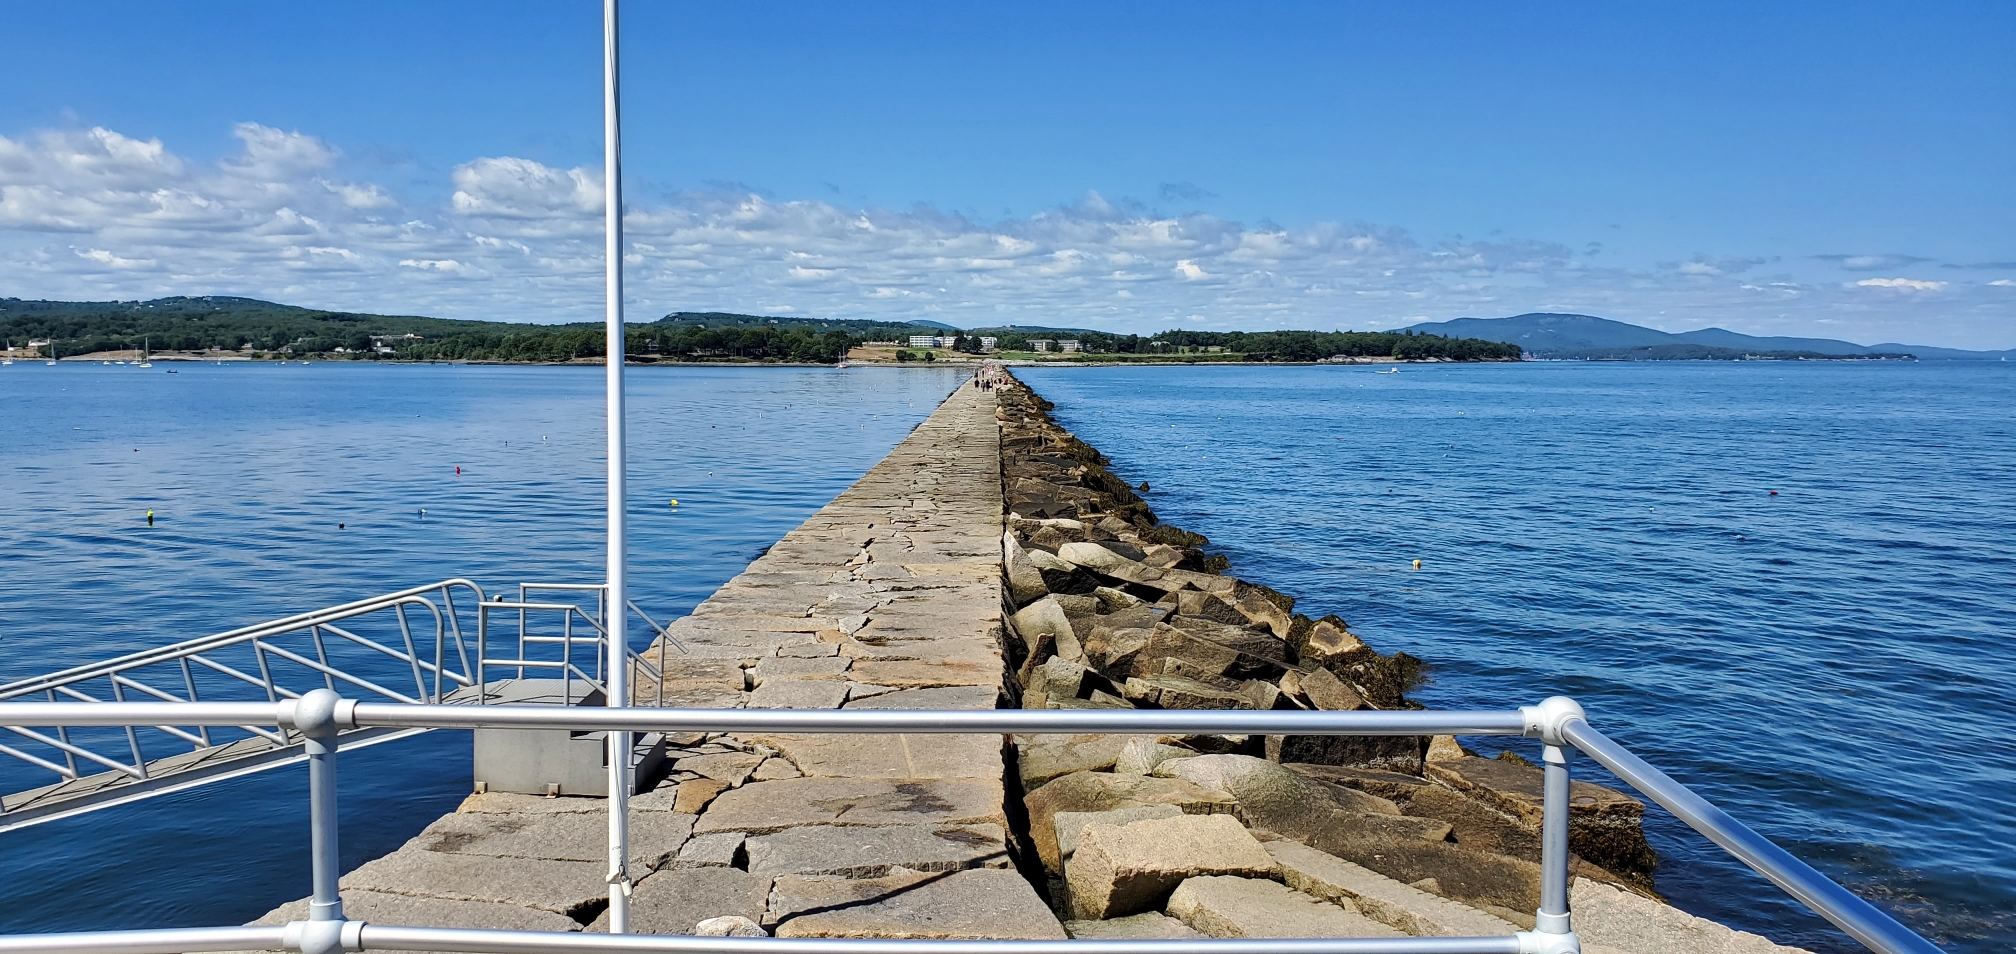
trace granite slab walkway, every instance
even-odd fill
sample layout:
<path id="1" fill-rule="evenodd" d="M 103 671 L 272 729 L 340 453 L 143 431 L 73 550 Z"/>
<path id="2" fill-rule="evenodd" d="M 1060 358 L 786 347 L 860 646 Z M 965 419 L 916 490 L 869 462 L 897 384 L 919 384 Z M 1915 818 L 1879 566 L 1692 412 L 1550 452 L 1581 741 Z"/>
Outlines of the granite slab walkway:
<path id="1" fill-rule="evenodd" d="M 785 937 L 1065 938 L 1063 927 L 1010 861 L 1003 737 L 768 735 L 711 737 L 673 737 L 669 778 L 631 803 L 633 932 L 690 934 L 701 919 L 739 914 Z M 670 628 L 690 652 L 669 651 L 663 698 L 671 706 L 786 708 L 995 708 L 1006 691 L 999 546 L 1002 530 L 999 435 L 994 392 L 962 386 L 872 470 Z M 354 870 L 341 881 L 349 916 L 388 924 L 606 931 L 602 799 L 477 794 L 399 849 Z M 662 687 L 638 679 L 637 704 L 656 704 Z M 298 901 L 269 913 L 259 924 L 300 917 Z"/>

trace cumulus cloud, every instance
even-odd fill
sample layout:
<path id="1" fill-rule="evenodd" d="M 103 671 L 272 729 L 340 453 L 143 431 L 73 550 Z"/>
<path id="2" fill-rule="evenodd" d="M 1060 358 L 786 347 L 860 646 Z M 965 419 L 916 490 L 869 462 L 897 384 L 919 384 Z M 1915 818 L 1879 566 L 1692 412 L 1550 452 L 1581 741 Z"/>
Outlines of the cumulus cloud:
<path id="1" fill-rule="evenodd" d="M 456 189 L 451 198 L 454 210 L 472 216 L 579 223 L 584 217 L 599 215 L 603 209 L 603 181 L 600 171 L 584 169 L 558 170 L 528 159 L 505 157 L 478 159 L 455 168 L 451 176 Z"/>
<path id="2" fill-rule="evenodd" d="M 1948 283 L 1941 281 L 1928 281 L 1903 278 L 1874 278 L 1861 280 L 1855 283 L 1857 286 L 1913 291 L 1938 291 L 1946 288 Z"/>
<path id="3" fill-rule="evenodd" d="M 1439 317 L 1544 311 L 1592 313 L 1682 330 L 1711 324 L 1759 333 L 1809 332 L 1822 319 L 1841 334 L 1868 321 L 1866 340 L 1923 340 L 1881 324 L 1978 314 L 1984 327 L 2006 312 L 2006 294 L 1980 286 L 1873 277 L 1854 286 L 1761 272 L 1772 260 L 1708 255 L 1655 268 L 1600 267 L 1566 244 L 1517 238 L 1425 238 L 1391 225 L 1321 221 L 1293 227 L 1158 211 L 1138 201 L 1093 194 L 1036 214 L 987 222 L 925 206 L 899 210 L 851 207 L 823 199 L 771 197 L 742 186 L 719 185 L 635 201 L 626 210 L 628 285 L 639 320 L 674 310 L 730 310 L 837 317 L 924 318 L 960 325 L 1075 324 L 1143 332 L 1167 328 L 1379 328 Z M 217 163 L 189 162 L 164 143 L 100 128 L 35 132 L 0 144 L 0 295 L 97 300 L 183 294 L 240 294 L 331 308 L 531 321 L 594 320 L 602 314 L 602 185 L 599 167 L 562 168 L 511 155 L 474 158 L 453 168 L 435 200 L 421 202 L 353 171 L 341 149 L 303 132 L 246 123 L 233 128 L 238 151 Z M 1207 195 L 1176 182 L 1161 199 Z"/>
<path id="4" fill-rule="evenodd" d="M 1930 260 L 1924 257 L 1901 254 L 1828 254 L 1813 256 L 1815 259 L 1833 262 L 1844 270 L 1859 271 L 1870 271 L 1896 269 Z"/>

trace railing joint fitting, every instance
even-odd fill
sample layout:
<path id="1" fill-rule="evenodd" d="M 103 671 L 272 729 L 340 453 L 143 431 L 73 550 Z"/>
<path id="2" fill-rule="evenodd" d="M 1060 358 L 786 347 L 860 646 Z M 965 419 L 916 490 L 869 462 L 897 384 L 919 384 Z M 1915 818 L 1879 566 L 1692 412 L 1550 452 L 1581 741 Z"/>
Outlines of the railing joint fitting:
<path id="1" fill-rule="evenodd" d="M 1573 931 L 1552 932 L 1537 930 L 1515 932 L 1519 947 L 1519 954 L 1581 954 L 1582 949 L 1578 937 Z"/>
<path id="2" fill-rule="evenodd" d="M 303 954 L 342 954 L 364 950 L 361 934 L 366 922 L 360 920 L 289 921 L 283 933 L 283 945 L 290 951 L 297 951 Z"/>
<path id="3" fill-rule="evenodd" d="M 1566 746 L 1570 744 L 1565 738 L 1563 731 L 1568 723 L 1575 721 L 1587 722 L 1586 712 L 1580 704 L 1565 696 L 1552 696 L 1537 705 L 1519 707 L 1524 723 L 1524 736 L 1528 738 L 1538 738 L 1553 746 Z"/>
<path id="4" fill-rule="evenodd" d="M 333 738 L 340 730 L 357 728 L 355 716 L 356 701 L 343 698 L 327 688 L 318 688 L 295 700 L 283 700 L 280 704 L 280 718 L 311 739 L 319 740 Z"/>

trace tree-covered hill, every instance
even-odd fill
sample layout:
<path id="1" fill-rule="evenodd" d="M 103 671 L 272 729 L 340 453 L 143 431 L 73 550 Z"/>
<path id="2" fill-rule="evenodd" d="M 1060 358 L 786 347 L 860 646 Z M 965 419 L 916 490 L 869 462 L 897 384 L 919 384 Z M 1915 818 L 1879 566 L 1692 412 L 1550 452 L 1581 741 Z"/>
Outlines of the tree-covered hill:
<path id="1" fill-rule="evenodd" d="M 415 360 L 558 361 L 600 357 L 605 353 L 601 323 L 544 325 L 369 314 L 313 309 L 240 297 L 206 296 L 134 301 L 76 302 L 0 299 L 0 339 L 16 344 L 53 338 L 57 354 L 69 355 L 150 347 L 157 351 L 246 351 L 263 354 L 299 355 L 341 353 Z M 941 332 L 940 324 L 768 317 L 724 313 L 673 313 L 651 323 L 630 325 L 629 350 L 646 359 L 834 361 L 853 343 Z M 394 349 L 388 356 L 373 351 L 377 345 Z"/>
<path id="2" fill-rule="evenodd" d="M 1181 354 L 1215 347 L 1236 360 L 1259 362 L 1311 362 L 1334 357 L 1387 357 L 1405 360 L 1438 359 L 1456 361 L 1518 360 L 1521 354 L 1519 346 L 1484 340 L 1402 332 L 1334 332 L 1300 331 L 1233 332 L 1170 330 L 1149 336 L 1117 335 L 1094 331 L 1078 331 L 1075 336 L 1085 353 L 1142 356 Z M 1060 337 L 1049 333 L 1026 333 L 1021 327 L 998 336 L 1001 350 L 1025 350 L 1032 339 Z"/>
<path id="3" fill-rule="evenodd" d="M 437 360 L 553 362 L 601 358 L 606 351 L 600 322 L 545 325 L 370 314 L 313 309 L 239 297 L 169 297 L 150 301 L 68 302 L 0 299 L 0 337 L 14 344 L 51 338 L 61 356 L 151 347 L 156 352 L 230 351 L 271 356 L 340 355 L 375 360 Z M 1248 332 L 1165 331 L 1151 336 L 1119 335 L 1087 329 L 1016 326 L 972 331 L 962 349 L 977 350 L 976 333 L 996 337 L 1002 351 L 1024 350 L 1032 338 L 1075 338 L 1086 356 L 1174 357 L 1211 348 L 1245 361 L 1312 361 L 1340 355 L 1411 359 L 1516 360 L 1519 346 L 1425 334 L 1292 331 Z M 643 361 L 778 361 L 832 363 L 861 343 L 945 332 L 942 323 L 757 316 L 717 312 L 674 312 L 654 321 L 629 325 L 627 352 Z"/>
<path id="4" fill-rule="evenodd" d="M 157 350 L 238 350 L 247 345 L 259 351 L 279 351 L 290 346 L 302 353 L 329 351 L 348 344 L 353 351 L 368 348 L 370 335 L 413 334 L 436 337 L 514 325 L 410 316 L 385 316 L 313 309 L 238 297 L 208 296 L 167 298 L 148 301 L 75 302 L 0 299 L 0 337 L 17 344 L 33 339 L 54 339 L 61 354 L 140 348 L 144 343 Z"/>

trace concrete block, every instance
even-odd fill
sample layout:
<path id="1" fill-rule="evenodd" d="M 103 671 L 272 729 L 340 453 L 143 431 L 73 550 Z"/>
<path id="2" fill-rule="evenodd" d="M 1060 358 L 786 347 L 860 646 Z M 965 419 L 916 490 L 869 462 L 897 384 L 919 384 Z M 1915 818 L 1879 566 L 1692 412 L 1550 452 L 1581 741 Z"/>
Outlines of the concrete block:
<path id="1" fill-rule="evenodd" d="M 984 779 L 918 779 L 910 780 L 811 777 L 750 784 L 716 799 L 694 829 L 701 834 L 726 831 L 766 834 L 804 825 L 918 825 L 1007 824 L 1003 805 L 1004 793 L 1000 781 Z"/>
<path id="2" fill-rule="evenodd" d="M 1135 738 L 1128 741 L 1115 761 L 1114 772 L 1135 775 L 1148 775 L 1163 762 L 1175 758 L 1184 758 L 1198 755 L 1194 751 L 1160 743 L 1144 738 Z"/>
<path id="3" fill-rule="evenodd" d="M 1201 933 L 1218 938 L 1374 938 L 1403 936 L 1399 931 L 1335 904 L 1323 902 L 1273 881 L 1235 877 L 1207 876 L 1186 879 L 1169 898 L 1167 911 Z"/>
<path id="4" fill-rule="evenodd" d="M 1019 773 L 1025 792 L 1032 792 L 1055 778 L 1081 771 L 1104 771 L 1114 768 L 1120 752 L 1133 737 L 1118 735 L 1077 735 L 1073 736 L 1027 735 L 1013 738 L 1017 749 Z"/>
<path id="5" fill-rule="evenodd" d="M 901 779 L 950 778 L 999 778 L 1003 775 L 1002 736 L 909 735 L 759 734 L 752 738 L 782 753 L 807 776 Z"/>
<path id="6" fill-rule="evenodd" d="M 1184 813 L 1175 805 L 1160 804 L 1121 808 L 1095 812 L 1058 812 L 1053 815 L 1053 825 L 1060 857 L 1067 860 L 1074 851 L 1085 827 L 1090 824 L 1123 825 L 1146 819 L 1176 817 Z"/>
<path id="7" fill-rule="evenodd" d="M 1630 954 L 1808 954 L 1801 949 L 1778 945 L 1758 935 L 1742 932 L 1610 885 L 1578 877 L 1571 883 L 1570 902 L 1574 927 L 1586 945 L 1606 947 Z"/>
<path id="8" fill-rule="evenodd" d="M 742 832 L 725 832 L 702 835 L 689 839 L 679 850 L 669 866 L 674 869 L 682 869 L 708 867 L 738 867 L 737 862 L 742 859 L 745 837 Z"/>
<path id="9" fill-rule="evenodd" d="M 438 819 L 407 844 L 420 850 L 498 857 L 604 862 L 607 857 L 607 814 L 579 813 L 517 814 L 454 814 Z M 631 864 L 649 871 L 684 844 L 693 826 L 693 817 L 674 813 L 655 813 L 634 818 L 630 827 Z"/>
<path id="10" fill-rule="evenodd" d="M 813 825 L 750 838 L 745 842 L 750 872 L 771 877 L 792 874 L 828 874 L 875 878 L 899 867 L 928 872 L 977 867 L 1006 867 L 1009 863 L 1004 829 L 994 825 L 930 827 L 918 826 L 868 827 Z"/>
<path id="11" fill-rule="evenodd" d="M 757 688 L 772 681 L 787 680 L 845 681 L 847 671 L 853 660 L 829 654 L 822 657 L 773 656 L 763 658 L 750 673 L 751 680 Z"/>
<path id="12" fill-rule="evenodd" d="M 857 660 L 851 672 L 855 680 L 866 683 L 903 688 L 923 688 L 953 686 L 984 686 L 997 688 L 1003 684 L 1006 675 L 1005 664 L 996 653 L 985 658 L 969 658 L 893 660 Z"/>
<path id="13" fill-rule="evenodd" d="M 773 680 L 762 684 L 749 695 L 747 707 L 754 709 L 838 709 L 845 701 L 848 694 L 847 683 L 839 681 Z"/>
<path id="14" fill-rule="evenodd" d="M 763 924 L 774 928 L 779 922 L 801 914 L 854 906 L 876 901 L 930 879 L 940 877 L 942 873 L 920 872 L 898 867 L 879 877 L 853 878 L 840 875 L 783 875 L 774 879 Z"/>
<path id="15" fill-rule="evenodd" d="M 1236 821 L 1225 815 L 1184 816 L 1137 821 L 1122 826 L 1088 825 L 1065 868 L 1074 915 L 1097 919 L 1158 909 L 1183 880 L 1204 875 L 1271 876 L 1277 865 L 1259 842 Z"/>
<path id="16" fill-rule="evenodd" d="M 1292 841 L 1276 840 L 1263 845 L 1280 865 L 1283 879 L 1289 886 L 1324 901 L 1349 904 L 1365 915 L 1412 936 L 1505 936 L 1520 929 L 1517 925 L 1476 909 L 1396 881 L 1362 867 Z"/>
<path id="17" fill-rule="evenodd" d="M 1229 794 L 1180 779 L 1167 779 L 1093 772 L 1076 772 L 1055 779 L 1024 798 L 1030 821 L 1030 838 L 1046 868 L 1054 873 L 1063 871 L 1055 835 L 1054 815 L 1061 811 L 1093 812 L 1133 806 L 1163 804 L 1175 805 L 1188 814 L 1234 813 L 1238 804 Z"/>
<path id="18" fill-rule="evenodd" d="M 635 883 L 631 900 L 630 931 L 637 934 L 668 935 L 693 935 L 701 921 L 731 916 L 760 921 L 771 880 L 732 868 L 710 867 L 693 869 L 659 871 Z M 606 910 L 586 930 L 590 933 L 606 933 L 609 925 Z"/>
<path id="19" fill-rule="evenodd" d="M 738 786 L 745 782 L 763 760 L 762 756 L 753 753 L 737 752 L 725 752 L 679 758 L 673 764 L 673 770 L 679 772 L 690 772 L 706 778 L 725 782 L 732 786 Z"/>
<path id="20" fill-rule="evenodd" d="M 842 937 L 920 939 L 1010 939 L 1063 940 L 1068 935 L 1028 882 L 1012 870 L 977 869 L 927 877 L 906 888 L 873 901 L 797 916 L 781 922 L 776 931 L 778 937 Z"/>
<path id="21" fill-rule="evenodd" d="M 346 918 L 407 926 L 568 932 L 580 930 L 579 924 L 562 915 L 529 907 L 490 902 L 442 899 L 359 889 L 339 890 Z M 291 921 L 308 919 L 309 901 L 304 898 L 280 906 L 250 924 L 256 926 L 282 925 Z"/>
<path id="22" fill-rule="evenodd" d="M 1066 931 L 1073 939 L 1098 940 L 1138 940 L 1191 939 L 1204 937 L 1179 920 L 1158 912 L 1149 912 L 1106 920 L 1076 920 L 1063 922 Z"/>
<path id="23" fill-rule="evenodd" d="M 973 685 L 902 689 L 860 698 L 851 697 L 844 707 L 851 709 L 942 709 L 981 710 L 998 708 L 999 691 L 994 685 Z"/>
<path id="24" fill-rule="evenodd" d="M 341 888 L 451 900 L 486 902 L 539 909 L 570 917 L 595 910 L 607 902 L 606 863 L 523 858 L 504 861 L 488 856 L 430 851 L 410 846 L 360 866 L 342 879 Z"/>
<path id="25" fill-rule="evenodd" d="M 712 779 L 700 779 L 679 783 L 675 791 L 672 810 L 677 813 L 692 814 L 699 814 L 722 792 L 730 788 L 729 783 Z"/>

